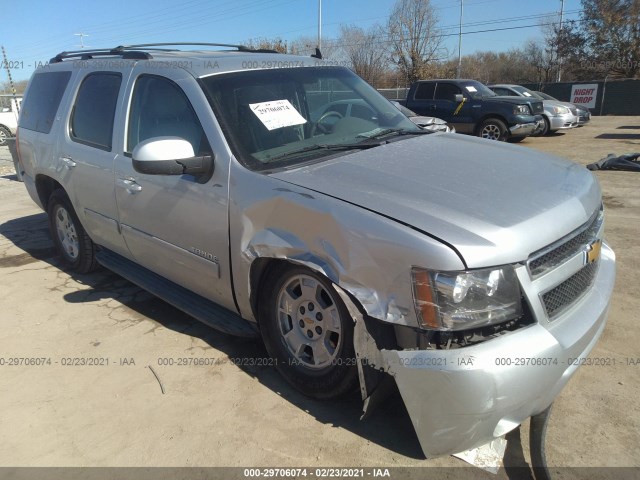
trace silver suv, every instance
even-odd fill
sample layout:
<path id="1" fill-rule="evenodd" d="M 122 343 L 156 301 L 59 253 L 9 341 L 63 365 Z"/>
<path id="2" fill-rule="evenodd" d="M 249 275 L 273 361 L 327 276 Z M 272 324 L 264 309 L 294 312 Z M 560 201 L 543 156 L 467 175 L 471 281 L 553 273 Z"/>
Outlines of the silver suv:
<path id="1" fill-rule="evenodd" d="M 33 74 L 27 89 L 18 128 L 20 162 L 29 196 L 48 213 L 52 235 L 65 266 L 77 272 L 90 272 L 100 263 L 211 326 L 233 335 L 261 336 L 274 363 L 287 381 L 310 397 L 327 398 L 350 392 L 359 384 L 366 409 L 384 379 L 395 379 L 425 454 L 430 457 L 472 449 L 501 436 L 550 405 L 603 332 L 615 275 L 615 255 L 603 241 L 602 195 L 595 177 L 582 166 L 520 147 L 418 128 L 373 88 L 348 69 L 325 65 L 319 59 L 276 54 L 227 45 L 225 51 L 177 51 L 156 44 L 61 53 Z M 374 113 L 364 118 L 321 108 L 341 99 L 364 104 Z M 324 111 L 313 122 L 309 112 Z"/>

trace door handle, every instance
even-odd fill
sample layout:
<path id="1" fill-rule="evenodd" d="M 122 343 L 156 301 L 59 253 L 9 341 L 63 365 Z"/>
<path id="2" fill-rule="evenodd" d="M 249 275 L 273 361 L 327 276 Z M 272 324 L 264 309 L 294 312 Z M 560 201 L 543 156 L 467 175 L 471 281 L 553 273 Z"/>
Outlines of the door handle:
<path id="1" fill-rule="evenodd" d="M 142 190 L 142 186 L 136 183 L 137 182 L 133 179 L 118 179 L 117 182 L 118 185 L 126 189 L 129 193 L 133 194 L 141 191 Z"/>
<path id="2" fill-rule="evenodd" d="M 75 161 L 68 157 L 61 157 L 60 159 L 63 163 L 66 168 L 69 169 L 69 170 L 77 165 Z"/>

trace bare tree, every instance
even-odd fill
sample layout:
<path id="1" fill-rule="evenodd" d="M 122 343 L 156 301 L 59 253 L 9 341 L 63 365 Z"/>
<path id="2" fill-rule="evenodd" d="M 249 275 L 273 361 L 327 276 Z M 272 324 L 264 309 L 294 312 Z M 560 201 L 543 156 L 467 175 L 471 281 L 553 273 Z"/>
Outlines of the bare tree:
<path id="1" fill-rule="evenodd" d="M 429 70 L 438 59 L 443 50 L 443 39 L 437 28 L 438 18 L 429 0 L 397 0 L 389 18 L 387 31 L 392 52 L 392 59 L 409 83 L 429 75 Z"/>
<path id="2" fill-rule="evenodd" d="M 261 50 L 271 50 L 275 51 L 279 53 L 288 53 L 287 42 L 278 37 L 278 38 L 269 39 L 267 38 L 260 38 L 250 39 L 243 44 L 249 48 Z"/>
<path id="3" fill-rule="evenodd" d="M 357 74 L 369 83 L 373 85 L 382 78 L 388 64 L 388 59 L 386 51 L 379 43 L 379 38 L 383 36 L 383 29 L 380 25 L 375 25 L 367 30 L 354 26 L 341 26 L 340 36 L 338 40 L 338 44 L 343 51 L 345 56 L 349 61 L 353 70 Z"/>
<path id="4" fill-rule="evenodd" d="M 317 45 L 317 37 L 302 36 L 292 40 L 289 44 L 289 53 L 306 56 L 315 54 L 315 49 Z M 338 46 L 338 42 L 336 39 L 328 38 L 322 38 L 322 48 L 321 53 L 324 59 L 337 61 L 341 60 L 342 53 L 340 48 Z"/>

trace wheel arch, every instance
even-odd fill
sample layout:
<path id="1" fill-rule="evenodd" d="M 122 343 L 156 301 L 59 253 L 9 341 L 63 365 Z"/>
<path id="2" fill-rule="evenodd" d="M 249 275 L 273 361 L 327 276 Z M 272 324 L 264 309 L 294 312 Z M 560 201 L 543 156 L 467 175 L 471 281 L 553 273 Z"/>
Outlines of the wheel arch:
<path id="1" fill-rule="evenodd" d="M 298 260 L 289 258 L 267 257 L 260 257 L 254 260 L 251 264 L 249 272 L 249 285 L 250 291 L 249 295 L 252 312 L 258 324 L 260 323 L 259 312 L 259 303 L 261 299 L 260 293 L 265 281 L 274 270 L 280 269 L 290 266 L 303 266 L 308 268 L 323 277 L 334 285 L 339 285 L 339 279 L 335 270 L 328 262 L 313 255 L 311 255 L 303 260 Z M 343 286 L 341 287 L 348 293 L 361 312 L 365 311 L 362 305 L 350 291 Z"/>
<path id="2" fill-rule="evenodd" d="M 57 181 L 51 177 L 41 174 L 37 174 L 35 181 L 36 189 L 40 203 L 45 212 L 47 211 L 49 198 L 54 191 L 60 189 L 64 190 L 64 187 Z"/>
<path id="3" fill-rule="evenodd" d="M 474 130 L 474 135 L 478 135 L 482 124 L 486 121 L 492 119 L 498 120 L 505 124 L 507 131 L 507 135 L 509 135 L 509 122 L 502 115 L 494 113 L 490 113 L 485 115 L 479 119 Z"/>

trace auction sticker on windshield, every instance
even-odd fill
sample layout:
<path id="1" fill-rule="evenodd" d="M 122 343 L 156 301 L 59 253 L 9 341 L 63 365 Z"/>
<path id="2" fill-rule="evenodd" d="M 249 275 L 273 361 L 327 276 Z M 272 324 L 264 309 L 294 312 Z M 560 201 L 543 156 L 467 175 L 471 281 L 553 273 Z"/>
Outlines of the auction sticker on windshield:
<path id="1" fill-rule="evenodd" d="M 268 130 L 272 130 L 289 126 L 300 125 L 306 123 L 306 119 L 299 114 L 299 113 L 287 99 L 250 104 L 250 107 L 253 112 Z"/>

